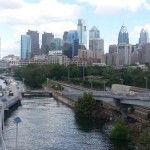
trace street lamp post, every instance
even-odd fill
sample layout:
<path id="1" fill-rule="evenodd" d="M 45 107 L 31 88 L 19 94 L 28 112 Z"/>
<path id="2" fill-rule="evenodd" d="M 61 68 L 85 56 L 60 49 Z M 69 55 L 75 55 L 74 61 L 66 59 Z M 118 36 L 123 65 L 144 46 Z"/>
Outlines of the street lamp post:
<path id="1" fill-rule="evenodd" d="M 122 86 L 123 84 L 123 79 L 121 78 L 120 78 Z"/>
<path id="2" fill-rule="evenodd" d="M 47 78 L 47 90 L 48 88 L 48 82 L 49 78 Z"/>
<path id="3" fill-rule="evenodd" d="M 24 80 L 26 79 L 22 78 L 23 82 L 23 92 L 24 90 Z"/>
<path id="4" fill-rule="evenodd" d="M 92 80 L 93 79 L 91 75 L 91 91 L 93 89 Z"/>
<path id="5" fill-rule="evenodd" d="M 147 77 L 144 77 L 144 78 L 146 82 L 145 87 L 146 85 L 146 92 L 147 90 Z"/>
<path id="6" fill-rule="evenodd" d="M 83 66 L 83 81 L 84 79 L 84 64 Z"/>
<path id="7" fill-rule="evenodd" d="M 105 90 L 105 79 L 104 81 L 104 92 Z"/>
<path id="8" fill-rule="evenodd" d="M 68 82 L 69 80 L 70 72 L 69 68 L 69 64 L 68 66 Z"/>

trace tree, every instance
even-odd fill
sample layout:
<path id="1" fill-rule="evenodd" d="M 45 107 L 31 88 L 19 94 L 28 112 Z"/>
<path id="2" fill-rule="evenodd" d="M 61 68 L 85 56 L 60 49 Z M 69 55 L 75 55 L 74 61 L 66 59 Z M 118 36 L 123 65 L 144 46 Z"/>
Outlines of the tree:
<path id="1" fill-rule="evenodd" d="M 81 117 L 90 118 L 92 115 L 93 109 L 94 111 L 95 101 L 92 94 L 87 93 L 83 93 L 85 94 L 81 97 L 79 97 L 77 102 L 75 106 L 75 112 L 76 116 Z"/>
<path id="2" fill-rule="evenodd" d="M 115 123 L 115 126 L 110 133 L 110 138 L 118 140 L 127 140 L 128 138 L 128 128 L 125 123 L 122 119 L 118 118 Z"/>

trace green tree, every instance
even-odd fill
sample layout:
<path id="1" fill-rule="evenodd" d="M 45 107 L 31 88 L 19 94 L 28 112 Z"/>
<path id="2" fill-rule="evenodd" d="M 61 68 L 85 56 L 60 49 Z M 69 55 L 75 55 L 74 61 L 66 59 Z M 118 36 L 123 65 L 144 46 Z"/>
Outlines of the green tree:
<path id="1" fill-rule="evenodd" d="M 118 140 L 127 140 L 128 138 L 128 128 L 125 123 L 122 119 L 118 118 L 115 122 L 115 126 L 114 127 L 110 133 L 110 138 Z"/>
<path id="2" fill-rule="evenodd" d="M 92 94 L 87 93 L 83 93 L 85 94 L 81 97 L 79 97 L 77 102 L 75 106 L 75 112 L 76 116 L 81 117 L 89 118 L 92 117 L 92 113 L 94 109 L 95 103 L 95 101 Z"/>

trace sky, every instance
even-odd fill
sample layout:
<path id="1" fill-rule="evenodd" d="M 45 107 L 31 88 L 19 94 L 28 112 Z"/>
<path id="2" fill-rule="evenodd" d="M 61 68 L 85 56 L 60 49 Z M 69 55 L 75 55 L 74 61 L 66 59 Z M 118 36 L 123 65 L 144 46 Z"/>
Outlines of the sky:
<path id="1" fill-rule="evenodd" d="M 63 33 L 64 31 L 75 30 L 77 29 L 77 23 L 79 18 L 86 20 L 88 32 L 95 25 L 100 31 L 100 37 L 104 39 L 104 48 L 105 53 L 108 52 L 108 46 L 111 44 L 117 44 L 118 38 L 118 34 L 123 23 L 127 28 L 129 34 L 129 38 L 130 44 L 134 44 L 138 43 L 140 32 L 142 28 L 147 29 L 150 33 L 150 0 L 0 0 L 0 27 L 1 49 L 1 58 L 10 54 L 13 54 L 20 57 L 20 43 L 21 35 L 26 34 L 28 29 L 38 31 L 40 35 L 40 42 L 41 40 L 41 36 L 43 32 L 53 33 L 56 38 L 62 38 Z"/>

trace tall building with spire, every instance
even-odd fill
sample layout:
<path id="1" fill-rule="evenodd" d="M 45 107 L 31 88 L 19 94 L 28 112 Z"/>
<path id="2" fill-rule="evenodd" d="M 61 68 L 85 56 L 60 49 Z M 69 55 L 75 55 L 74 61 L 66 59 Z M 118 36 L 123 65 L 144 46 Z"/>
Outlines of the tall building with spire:
<path id="1" fill-rule="evenodd" d="M 140 45 L 145 44 L 149 42 L 149 37 L 148 30 L 145 30 L 143 27 L 140 33 L 139 44 Z"/>
<path id="2" fill-rule="evenodd" d="M 86 21 L 82 19 L 78 19 L 77 31 L 78 33 L 79 40 L 79 44 L 84 45 L 87 49 L 87 28 Z"/>
<path id="3" fill-rule="evenodd" d="M 122 25 L 119 33 L 118 40 L 118 44 L 129 44 L 129 39 L 128 32 L 126 26 Z"/>

